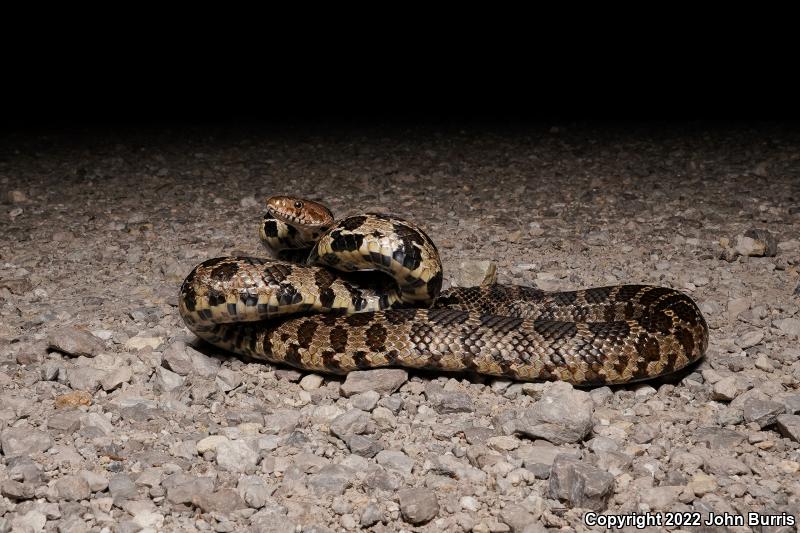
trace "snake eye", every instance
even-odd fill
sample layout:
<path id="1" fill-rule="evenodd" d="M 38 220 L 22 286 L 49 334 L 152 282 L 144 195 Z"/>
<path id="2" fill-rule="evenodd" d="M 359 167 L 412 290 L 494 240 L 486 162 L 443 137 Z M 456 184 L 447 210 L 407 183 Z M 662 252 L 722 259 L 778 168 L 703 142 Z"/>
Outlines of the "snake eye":
<path id="1" fill-rule="evenodd" d="M 297 201 L 294 203 L 294 207 L 297 209 L 302 209 L 303 207 L 303 202 L 301 201 Z"/>

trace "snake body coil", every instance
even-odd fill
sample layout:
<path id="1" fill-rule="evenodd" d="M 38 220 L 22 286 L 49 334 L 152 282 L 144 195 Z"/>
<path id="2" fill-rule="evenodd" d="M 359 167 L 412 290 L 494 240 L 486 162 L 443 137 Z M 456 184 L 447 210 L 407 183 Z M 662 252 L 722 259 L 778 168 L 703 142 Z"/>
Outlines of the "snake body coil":
<path id="1" fill-rule="evenodd" d="M 226 257 L 211 259 L 194 268 L 181 287 L 178 309 L 190 330 L 211 344 L 241 355 L 316 371 L 341 374 L 354 370 L 393 366 L 478 373 L 520 380 L 562 380 L 581 385 L 626 383 L 658 377 L 678 370 L 702 357 L 708 342 L 708 327 L 696 304 L 689 297 L 673 289 L 641 285 L 625 285 L 549 293 L 531 287 L 500 285 L 451 289 L 440 294 L 443 270 L 435 245 L 417 225 L 397 217 L 374 213 L 352 216 L 335 223 L 332 214 L 321 204 L 289 197 L 271 197 L 261 228 L 261 240 L 281 258 Z M 360 270 L 374 270 L 390 275 L 394 282 L 387 283 Z M 306 257 L 305 265 L 283 260 Z"/>

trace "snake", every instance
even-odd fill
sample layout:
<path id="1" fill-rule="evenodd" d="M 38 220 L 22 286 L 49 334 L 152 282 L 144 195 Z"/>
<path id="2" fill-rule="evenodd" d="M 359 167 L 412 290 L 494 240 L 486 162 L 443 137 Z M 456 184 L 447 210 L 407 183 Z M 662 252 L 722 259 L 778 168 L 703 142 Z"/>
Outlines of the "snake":
<path id="1" fill-rule="evenodd" d="M 211 258 L 196 266 L 181 284 L 178 307 L 182 319 L 191 332 L 211 345 L 245 358 L 327 374 L 339 374 L 388 367 L 477 374 L 518 381 L 565 381 L 581 387 L 633 383 L 674 373 L 702 358 L 708 344 L 708 326 L 699 308 L 688 295 L 668 287 L 628 284 L 549 293 L 535 287 L 492 283 L 443 290 L 443 266 L 437 247 L 420 226 L 399 216 L 373 212 L 349 216 L 337 221 L 328 207 L 317 201 L 282 195 L 269 197 L 259 228 L 260 238 L 271 257 L 232 256 Z"/>

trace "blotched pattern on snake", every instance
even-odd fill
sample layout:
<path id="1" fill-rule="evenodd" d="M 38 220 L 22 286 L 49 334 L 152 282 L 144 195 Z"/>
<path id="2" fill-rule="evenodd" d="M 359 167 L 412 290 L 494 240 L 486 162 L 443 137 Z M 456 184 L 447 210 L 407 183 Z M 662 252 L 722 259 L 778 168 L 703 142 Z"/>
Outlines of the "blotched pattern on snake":
<path id="1" fill-rule="evenodd" d="M 419 226 L 402 218 L 375 213 L 350 216 L 338 222 L 322 203 L 277 195 L 267 200 L 267 211 L 260 228 L 261 240 L 278 258 L 224 257 L 207 260 L 193 269 L 180 287 L 179 311 L 190 330 L 209 343 L 237 354 L 312 371 L 336 373 L 390 366 L 477 373 L 526 381 L 562 380 L 581 385 L 628 383 L 658 377 L 678 370 L 702 357 L 708 344 L 708 326 L 693 299 L 675 289 L 642 285 L 623 285 L 564 292 L 546 292 L 530 287 L 498 284 L 441 291 L 443 271 L 438 252 L 431 239 Z"/>

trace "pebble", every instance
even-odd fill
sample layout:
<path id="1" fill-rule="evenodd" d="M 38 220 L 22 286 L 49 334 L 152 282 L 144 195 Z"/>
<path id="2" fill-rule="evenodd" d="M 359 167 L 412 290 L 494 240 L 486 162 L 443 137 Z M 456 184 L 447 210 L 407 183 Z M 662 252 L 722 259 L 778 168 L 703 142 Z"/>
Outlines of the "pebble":
<path id="1" fill-rule="evenodd" d="M 458 287 L 469 287 L 490 285 L 496 282 L 496 262 L 488 260 L 469 260 L 461 262 L 451 277 L 451 286 Z"/>
<path id="2" fill-rule="evenodd" d="M 408 377 L 407 371 L 402 369 L 374 369 L 376 370 L 356 371 L 348 373 L 346 378 L 341 387 L 342 394 L 346 397 L 372 390 L 384 395 L 391 394 L 407 381 Z"/>
<path id="3" fill-rule="evenodd" d="M 365 433 L 369 422 L 369 417 L 365 412 L 358 409 L 352 409 L 339 416 L 332 422 L 330 427 L 331 433 L 343 440 L 347 440 L 350 435 Z"/>
<path id="4" fill-rule="evenodd" d="M 563 454 L 556 457 L 552 467 L 549 479 L 549 492 L 551 497 L 567 502 L 571 506 L 591 509 L 597 511 L 605 509 L 614 487 L 614 476 L 605 471 L 580 461 L 571 455 Z"/>
<path id="5" fill-rule="evenodd" d="M 369 412 L 374 410 L 380 399 L 379 393 L 373 390 L 370 390 L 365 392 L 351 396 L 351 404 L 354 408 Z"/>
<path id="6" fill-rule="evenodd" d="M 334 496 L 343 494 L 346 489 L 353 483 L 354 473 L 350 468 L 341 465 L 331 464 L 321 468 L 319 472 L 308 477 L 307 486 L 317 497 Z"/>
<path id="7" fill-rule="evenodd" d="M 350 435 L 346 440 L 348 447 L 352 453 L 364 457 L 370 458 L 374 456 L 383 449 L 383 448 L 379 441 L 360 435 L 356 434 L 354 435 Z"/>
<path id="8" fill-rule="evenodd" d="M 308 391 L 319 389 L 323 382 L 324 378 L 317 374 L 308 374 L 300 380 L 299 384 L 302 389 Z"/>
<path id="9" fill-rule="evenodd" d="M 425 393 L 428 400 L 431 405 L 436 412 L 441 414 L 448 413 L 473 412 L 474 406 L 471 398 L 466 393 L 457 391 L 445 391 L 440 384 L 430 382 L 425 385 Z"/>
<path id="10" fill-rule="evenodd" d="M 800 415 L 793 415 L 784 414 L 777 416 L 776 420 L 778 429 L 782 435 L 796 442 L 800 442 Z"/>
<path id="11" fill-rule="evenodd" d="M 164 351 L 162 357 L 162 362 L 164 367 L 182 376 L 188 375 L 192 372 L 194 367 L 192 358 L 187 351 L 186 343 L 179 341 L 175 341 L 168 346 Z"/>
<path id="12" fill-rule="evenodd" d="M 51 331 L 47 337 L 48 346 L 52 349 L 74 357 L 82 356 L 87 357 L 95 357 L 104 350 L 104 344 L 102 341 L 85 330 L 74 327 L 63 327 Z"/>
<path id="13" fill-rule="evenodd" d="M 110 392 L 121 386 L 123 383 L 127 383 L 132 379 L 133 375 L 131 368 L 127 366 L 124 366 L 108 372 L 102 379 L 100 383 L 104 391 Z"/>
<path id="14" fill-rule="evenodd" d="M 216 447 L 216 463 L 223 471 L 249 473 L 255 470 L 258 459 L 258 455 L 246 442 L 241 440 L 231 441 L 227 439 L 218 443 Z"/>
<path id="15" fill-rule="evenodd" d="M 414 525 L 418 525 L 426 523 L 430 521 L 438 515 L 439 511 L 439 504 L 437 498 L 436 493 L 427 488 L 411 488 L 401 490 L 398 494 L 400 509 L 404 520 Z"/>
<path id="16" fill-rule="evenodd" d="M 378 504 L 370 503 L 364 509 L 361 514 L 360 521 L 360 525 L 365 528 L 368 528 L 384 520 L 384 516 Z"/>
<path id="17" fill-rule="evenodd" d="M 541 399 L 534 404 L 533 408 L 527 410 L 515 421 L 514 428 L 516 432 L 529 437 L 545 439 L 555 444 L 560 444 L 578 442 L 584 439 L 591 431 L 594 404 L 589 394 L 583 391 L 574 389 L 570 384 L 563 382 L 553 382 L 547 384 Z"/>
<path id="18" fill-rule="evenodd" d="M 184 382 L 184 378 L 178 374 L 162 367 L 157 367 L 155 374 L 155 389 L 162 392 L 170 392 L 180 388 Z"/>
<path id="19" fill-rule="evenodd" d="M 767 400 L 749 399 L 744 402 L 743 409 L 743 413 L 744 421 L 748 423 L 752 422 L 758 424 L 761 429 L 776 422 L 777 416 L 784 413 L 784 407 L 782 403 L 775 402 Z"/>
<path id="20" fill-rule="evenodd" d="M 399 472 L 405 475 L 410 475 L 414 465 L 414 461 L 401 451 L 391 450 L 385 450 L 378 453 L 375 458 L 377 463 L 385 468 Z"/>
<path id="21" fill-rule="evenodd" d="M 109 491 L 115 502 L 120 502 L 129 499 L 136 499 L 138 496 L 138 491 L 135 484 L 128 474 L 121 473 L 112 476 L 108 482 Z"/>
<path id="22" fill-rule="evenodd" d="M 794 318 L 786 318 L 784 319 L 777 320 L 773 323 L 778 329 L 787 335 L 794 338 L 800 338 L 800 319 Z"/>
<path id="23" fill-rule="evenodd" d="M 58 396 L 55 400 L 55 406 L 57 409 L 72 408 L 91 405 L 92 401 L 92 395 L 87 392 L 82 390 L 78 390 Z"/>
<path id="24" fill-rule="evenodd" d="M 67 475 L 56 480 L 53 487 L 56 497 L 61 500 L 76 501 L 87 499 L 92 494 L 88 483 L 83 477 L 76 475 Z"/>
<path id="25" fill-rule="evenodd" d="M 75 411 L 71 411 L 65 412 L 56 413 L 48 419 L 47 426 L 49 428 L 60 434 L 72 434 L 80 428 L 81 424 L 82 413 Z"/>
<path id="26" fill-rule="evenodd" d="M 764 333 L 760 330 L 754 330 L 744 334 L 736 340 L 736 344 L 743 349 L 747 349 L 760 344 L 764 337 Z"/>
<path id="27" fill-rule="evenodd" d="M 0 434 L 0 444 L 3 454 L 7 457 L 40 453 L 49 450 L 53 444 L 51 437 L 46 433 L 42 431 L 25 428 L 11 428 L 3 430 Z"/>
<path id="28" fill-rule="evenodd" d="M 192 504 L 196 506 L 206 513 L 220 513 L 227 514 L 237 510 L 247 508 L 248 506 L 235 489 L 222 489 L 212 493 L 202 493 L 192 497 Z"/>

